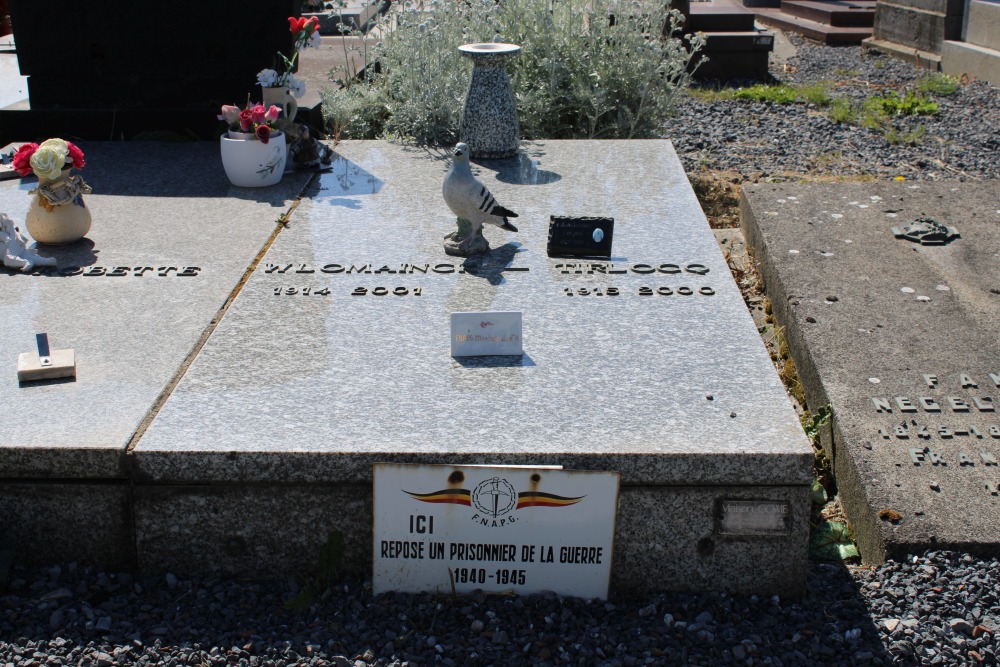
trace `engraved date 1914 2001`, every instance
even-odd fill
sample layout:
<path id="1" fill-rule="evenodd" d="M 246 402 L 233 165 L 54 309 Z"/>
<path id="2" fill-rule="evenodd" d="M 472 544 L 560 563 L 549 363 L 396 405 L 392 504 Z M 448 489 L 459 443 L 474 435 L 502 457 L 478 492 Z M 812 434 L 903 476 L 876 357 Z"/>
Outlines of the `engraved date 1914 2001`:
<path id="1" fill-rule="evenodd" d="M 380 286 L 375 288 L 356 287 L 350 294 L 354 296 L 385 296 L 389 295 L 400 296 L 421 296 L 424 288 L 418 287 L 409 288 L 404 286 L 396 287 L 388 287 Z M 317 289 L 310 287 L 285 286 L 273 288 L 273 294 L 280 296 L 291 296 L 295 295 L 308 296 L 327 296 L 331 295 L 331 290 L 325 287 Z"/>

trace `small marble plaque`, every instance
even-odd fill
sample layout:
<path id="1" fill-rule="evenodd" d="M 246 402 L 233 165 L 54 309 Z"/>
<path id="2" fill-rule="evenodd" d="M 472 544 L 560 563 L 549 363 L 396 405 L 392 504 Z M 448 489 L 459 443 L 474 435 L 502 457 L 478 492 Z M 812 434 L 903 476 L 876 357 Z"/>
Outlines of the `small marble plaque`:
<path id="1" fill-rule="evenodd" d="M 756 500 L 742 500 L 720 499 L 719 504 L 719 533 L 730 535 L 784 535 L 788 533 L 789 503 L 782 501 Z"/>
<path id="2" fill-rule="evenodd" d="M 452 357 L 477 356 L 515 356 L 523 354 L 522 341 L 522 312 L 452 312 L 451 317 L 451 353 Z"/>

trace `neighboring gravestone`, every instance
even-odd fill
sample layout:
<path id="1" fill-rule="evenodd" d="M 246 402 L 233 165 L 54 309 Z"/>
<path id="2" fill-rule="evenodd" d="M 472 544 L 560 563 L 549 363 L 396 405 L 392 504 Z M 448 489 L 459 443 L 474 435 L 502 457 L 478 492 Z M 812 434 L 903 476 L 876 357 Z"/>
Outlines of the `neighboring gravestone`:
<path id="1" fill-rule="evenodd" d="M 70 3 L 54 8 L 52 4 L 35 0 L 11 0 L 11 14 L 17 37 L 17 55 L 21 73 L 27 77 L 31 111 L 7 112 L 4 119 L 8 125 L 29 124 L 25 116 L 45 118 L 50 132 L 60 127 L 72 135 L 117 139 L 139 131 L 190 130 L 205 135 L 218 125 L 215 117 L 221 104 L 245 104 L 248 96 L 261 98 L 255 75 L 262 69 L 271 67 L 279 49 L 290 55 L 292 42 L 287 17 L 298 14 L 299 0 L 212 0 L 177 0 L 152 13 L 148 4 L 122 0 Z M 116 123 L 105 129 L 106 112 L 118 112 Z M 47 129 L 37 128 L 34 133 L 43 134 Z M 96 136 L 94 125 L 104 130 Z"/>
<path id="2" fill-rule="evenodd" d="M 310 177 L 292 173 L 273 189 L 248 191 L 229 186 L 214 143 L 164 144 L 144 143 L 80 143 L 88 161 L 84 173 L 94 192 L 86 198 L 93 215 L 93 227 L 83 240 L 67 246 L 41 246 L 38 254 L 57 259 L 57 265 L 26 272 L 0 266 L 0 346 L 4 351 L 0 374 L 0 507 L 4 537 L 13 545 L 16 562 L 87 559 L 122 568 L 132 561 L 131 499 L 126 451 L 132 437 L 196 345 L 275 228 L 275 220 Z M 52 354 L 74 350 L 76 377 L 18 384 L 18 355 L 38 352 L 38 333 L 47 333 Z M 33 179 L 0 181 L 0 209 L 22 228 Z"/>
<path id="3" fill-rule="evenodd" d="M 466 260 L 445 255 L 440 241 L 456 224 L 440 193 L 449 159 L 387 142 L 342 143 L 332 173 L 321 175 L 274 242 L 212 336 L 134 450 L 137 478 L 136 525 L 140 567 L 151 570 L 181 568 L 248 574 L 314 570 L 318 558 L 343 557 L 342 569 L 368 572 L 372 562 L 372 464 L 401 463 L 561 465 L 566 469 L 621 472 L 612 579 L 617 587 L 802 593 L 805 582 L 813 454 L 674 151 L 667 141 L 593 141 L 533 143 L 526 155 L 473 167 L 491 191 L 520 215 L 517 235 L 489 226 L 492 252 Z M 452 312 L 522 312 L 523 356 L 453 357 L 449 345 Z M 616 238 L 610 259 L 550 258 L 546 253 L 550 215 L 614 217 Z M 502 542 L 504 526 L 489 529 Z"/>
<path id="4" fill-rule="evenodd" d="M 873 562 L 926 548 L 953 548 L 994 552 L 1000 547 L 1000 267 L 1000 200 L 995 183 L 889 183 L 746 186 L 742 208 L 743 225 L 756 253 L 772 305 L 796 363 L 812 411 L 832 406 L 832 427 L 824 433 L 824 446 L 835 470 L 842 501 L 866 561 Z"/>

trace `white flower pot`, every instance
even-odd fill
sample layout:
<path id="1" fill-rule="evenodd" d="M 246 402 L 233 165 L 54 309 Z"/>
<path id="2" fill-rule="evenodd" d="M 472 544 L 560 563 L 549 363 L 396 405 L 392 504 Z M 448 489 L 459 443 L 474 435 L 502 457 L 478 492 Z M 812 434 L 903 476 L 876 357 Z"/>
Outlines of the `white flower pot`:
<path id="1" fill-rule="evenodd" d="M 267 145 L 257 140 L 232 139 L 225 135 L 220 137 L 222 162 L 227 176 L 233 185 L 241 187 L 263 187 L 277 184 L 283 176 L 287 156 L 285 134 L 273 131 Z"/>

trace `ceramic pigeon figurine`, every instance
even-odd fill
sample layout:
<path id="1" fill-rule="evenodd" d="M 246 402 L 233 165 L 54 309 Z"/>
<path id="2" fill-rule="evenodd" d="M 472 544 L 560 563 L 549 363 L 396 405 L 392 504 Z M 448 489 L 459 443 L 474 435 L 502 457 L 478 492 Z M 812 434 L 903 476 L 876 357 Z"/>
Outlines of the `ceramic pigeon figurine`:
<path id="1" fill-rule="evenodd" d="M 498 204 L 486 186 L 472 174 L 469 159 L 469 149 L 466 143 L 460 143 L 455 146 L 452 164 L 445 178 L 442 189 L 443 197 L 448 207 L 458 218 L 458 230 L 446 236 L 445 249 L 449 255 L 468 256 L 488 251 L 489 245 L 482 233 L 483 223 L 494 225 L 515 233 L 518 229 L 507 220 L 518 215 Z"/>

